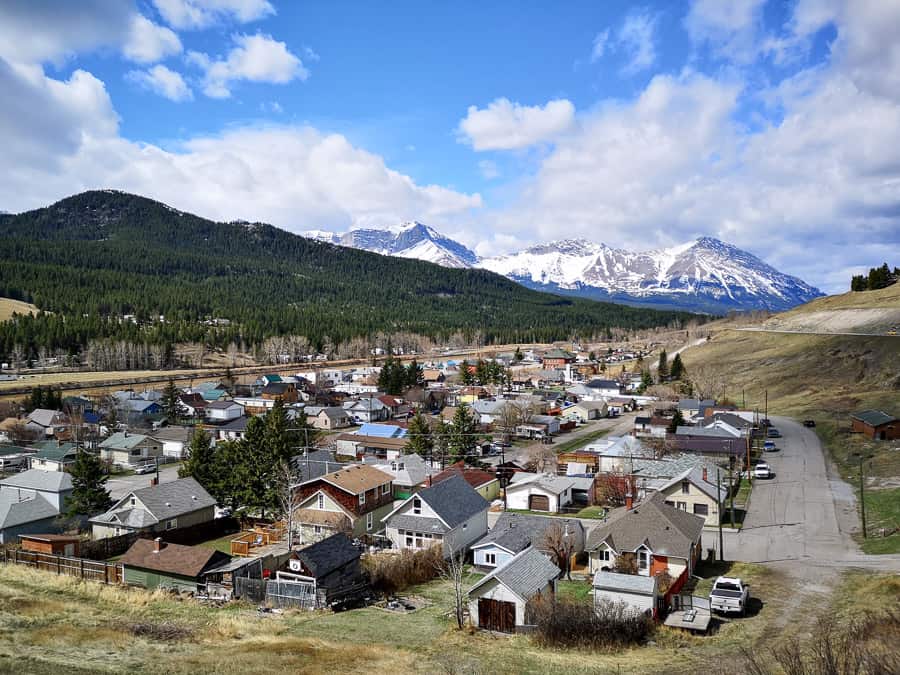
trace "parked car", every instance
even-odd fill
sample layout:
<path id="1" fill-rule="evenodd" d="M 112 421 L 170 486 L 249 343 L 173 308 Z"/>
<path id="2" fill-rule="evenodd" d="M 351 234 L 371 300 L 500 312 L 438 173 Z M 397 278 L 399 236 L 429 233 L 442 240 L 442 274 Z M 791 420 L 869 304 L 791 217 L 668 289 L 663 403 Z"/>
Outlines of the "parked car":
<path id="1" fill-rule="evenodd" d="M 134 473 L 140 475 L 152 473 L 156 471 L 156 467 L 155 464 L 145 464 L 135 468 Z"/>
<path id="2" fill-rule="evenodd" d="M 774 452 L 778 450 L 774 441 L 767 440 L 764 444 L 763 449 L 764 452 Z"/>
<path id="3" fill-rule="evenodd" d="M 807 419 L 802 422 L 805 427 L 812 428 L 816 426 L 816 423 L 814 419 Z"/>
<path id="4" fill-rule="evenodd" d="M 754 467 L 753 474 L 754 478 L 763 479 L 767 479 L 772 477 L 773 475 L 771 468 L 767 463 L 761 462 Z"/>
<path id="5" fill-rule="evenodd" d="M 769 427 L 767 431 L 767 437 L 770 438 L 779 438 L 781 437 L 781 433 L 778 429 L 773 427 Z"/>
<path id="6" fill-rule="evenodd" d="M 750 598 L 750 585 L 746 584 L 739 578 L 734 578 L 721 576 L 716 579 L 710 592 L 709 598 L 711 611 L 726 614 L 735 613 L 742 615 L 746 614 Z"/>

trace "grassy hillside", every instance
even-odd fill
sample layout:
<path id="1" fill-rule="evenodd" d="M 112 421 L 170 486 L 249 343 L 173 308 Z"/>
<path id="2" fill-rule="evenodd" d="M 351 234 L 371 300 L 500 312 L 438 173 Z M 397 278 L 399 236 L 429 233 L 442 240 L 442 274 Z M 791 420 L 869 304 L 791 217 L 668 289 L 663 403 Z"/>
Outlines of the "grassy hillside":
<path id="1" fill-rule="evenodd" d="M 713 334 L 710 341 L 681 353 L 689 375 L 696 372 L 717 383 L 716 389 L 740 404 L 744 397 L 748 406 L 762 409 L 767 391 L 769 413 L 817 420 L 817 431 L 842 477 L 856 486 L 858 481 L 858 459 L 852 454 L 858 452 L 873 456 L 866 468 L 868 489 L 882 491 L 868 500 L 870 532 L 882 527 L 889 529 L 900 527 L 896 505 L 900 498 L 900 442 L 873 442 L 850 432 L 850 413 L 873 407 L 900 416 L 900 337 L 879 335 L 868 336 L 797 334 L 738 330 L 746 326 L 724 321 L 708 325 Z M 820 299 L 765 321 L 766 327 L 821 330 L 833 327 L 838 315 L 847 330 L 854 332 L 875 324 L 881 325 L 900 308 L 900 285 L 878 291 L 852 293 Z M 886 540 L 866 542 L 863 549 L 875 553 L 900 552 L 900 532 Z M 861 323 L 846 319 L 854 310 L 866 312 Z"/>
<path id="2" fill-rule="evenodd" d="M 883 289 L 860 292 L 852 292 L 818 299 L 787 312 L 776 315 L 764 323 L 765 327 L 784 330 L 795 330 L 815 332 L 851 332 L 884 333 L 895 327 L 900 329 L 900 283 Z"/>
<path id="3" fill-rule="evenodd" d="M 0 298 L 0 322 L 9 320 L 14 313 L 21 315 L 28 314 L 32 314 L 38 311 L 38 308 L 31 304 L 20 301 L 7 298 Z"/>
<path id="4" fill-rule="evenodd" d="M 608 326 L 634 329 L 668 324 L 694 317 L 682 312 L 662 312 L 552 295 L 529 290 L 501 276 L 482 270 L 449 269 L 425 262 L 384 256 L 310 240 L 265 224 L 218 223 L 184 213 L 143 197 L 110 191 L 94 191 L 70 197 L 44 209 L 16 215 L 0 215 L 0 295 L 29 302 L 56 314 L 12 326 L 0 324 L 0 353 L 15 343 L 73 350 L 93 336 L 156 343 L 208 341 L 221 346 L 230 342 L 256 344 L 271 335 L 303 334 L 315 343 L 342 342 L 355 336 L 406 331 L 433 336 L 481 332 L 487 342 L 521 343 L 602 334 Z M 198 323 L 208 317 L 229 318 L 231 326 L 214 330 Z M 116 320 L 124 314 L 136 315 L 138 324 Z"/>

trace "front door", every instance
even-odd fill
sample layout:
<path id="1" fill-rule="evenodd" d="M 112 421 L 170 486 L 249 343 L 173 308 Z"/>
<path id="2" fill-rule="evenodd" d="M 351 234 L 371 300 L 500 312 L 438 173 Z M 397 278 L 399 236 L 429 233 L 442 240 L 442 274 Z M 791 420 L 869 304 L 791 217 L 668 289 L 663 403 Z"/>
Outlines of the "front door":
<path id="1" fill-rule="evenodd" d="M 515 633 L 515 604 L 510 602 L 481 598 L 478 605 L 479 627 L 483 629 L 507 633 Z"/>

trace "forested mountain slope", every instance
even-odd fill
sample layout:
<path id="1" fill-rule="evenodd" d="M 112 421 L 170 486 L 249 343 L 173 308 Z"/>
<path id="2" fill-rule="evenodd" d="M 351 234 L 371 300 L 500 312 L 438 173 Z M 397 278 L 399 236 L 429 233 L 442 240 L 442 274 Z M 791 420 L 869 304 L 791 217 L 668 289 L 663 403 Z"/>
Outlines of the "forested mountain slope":
<path id="1" fill-rule="evenodd" d="M 52 314 L 0 324 L 0 352 L 7 353 L 17 344 L 30 351 L 39 346 L 76 350 L 91 338 L 108 337 L 153 343 L 204 340 L 222 345 L 237 339 L 252 345 L 271 335 L 298 334 L 320 343 L 327 336 L 333 343 L 376 332 L 409 331 L 432 336 L 481 331 L 488 342 L 542 341 L 603 333 L 609 327 L 642 328 L 695 318 L 687 313 L 654 311 L 534 292 L 489 271 L 450 269 L 415 260 L 393 258 L 315 241 L 260 223 L 215 223 L 143 197 L 112 191 L 91 191 L 68 198 L 46 208 L 0 218 L 0 296 L 31 302 Z M 213 317 L 231 320 L 228 328 L 206 326 L 202 321 Z M 135 315 L 136 322 L 120 320 L 123 315 Z"/>

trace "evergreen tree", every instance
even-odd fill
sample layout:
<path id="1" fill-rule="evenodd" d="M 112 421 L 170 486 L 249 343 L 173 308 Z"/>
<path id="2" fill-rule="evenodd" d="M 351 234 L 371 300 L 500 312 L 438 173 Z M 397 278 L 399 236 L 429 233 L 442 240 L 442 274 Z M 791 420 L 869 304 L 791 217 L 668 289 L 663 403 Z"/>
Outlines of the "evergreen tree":
<path id="1" fill-rule="evenodd" d="M 513 357 L 514 361 L 519 362 L 523 361 L 524 360 L 524 356 L 520 348 L 517 346 Z"/>
<path id="2" fill-rule="evenodd" d="M 476 433 L 477 427 L 477 420 L 465 403 L 461 403 L 457 407 L 452 420 L 448 445 L 448 451 L 453 462 L 464 460 L 473 453 L 477 445 Z"/>
<path id="3" fill-rule="evenodd" d="M 590 351 L 589 354 L 589 361 L 593 362 L 596 361 L 596 354 L 594 351 Z"/>
<path id="4" fill-rule="evenodd" d="M 160 400 L 160 405 L 165 416 L 166 421 L 170 424 L 176 423 L 181 415 L 182 409 L 181 403 L 179 397 L 179 390 L 175 385 L 173 379 L 170 378 L 163 392 L 162 398 Z"/>
<path id="5" fill-rule="evenodd" d="M 683 415 L 680 409 L 676 409 L 675 413 L 670 423 L 667 428 L 667 432 L 672 434 L 676 433 L 678 426 L 684 426 L 685 422 Z"/>
<path id="6" fill-rule="evenodd" d="M 263 442 L 274 463 L 287 462 L 297 453 L 297 440 L 294 432 L 288 430 L 288 420 L 282 399 L 277 399 L 272 408 L 265 416 L 265 426 Z M 305 418 L 301 420 L 305 424 Z"/>
<path id="7" fill-rule="evenodd" d="M 105 486 L 107 478 L 101 461 L 98 456 L 79 448 L 77 453 L 75 462 L 69 471 L 72 481 L 73 491 L 67 503 L 66 515 L 70 517 L 79 516 L 90 516 L 107 510 L 113 503 Z"/>
<path id="8" fill-rule="evenodd" d="M 434 461 L 439 463 L 442 469 L 446 466 L 450 457 L 450 441 L 452 430 L 452 426 L 439 417 L 433 431 L 433 449 L 432 456 Z"/>
<path id="9" fill-rule="evenodd" d="M 397 393 L 401 394 L 407 389 L 414 386 L 422 386 L 424 383 L 424 376 L 422 367 L 414 358 L 405 368 L 403 388 Z"/>
<path id="10" fill-rule="evenodd" d="M 649 371 L 645 370 L 642 371 L 641 382 L 639 386 L 637 392 L 642 395 L 647 389 L 649 387 L 653 385 L 652 377 Z"/>
<path id="11" fill-rule="evenodd" d="M 434 443 L 429 422 L 421 410 L 417 410 L 408 423 L 407 443 L 404 449 L 406 452 L 419 454 L 424 457 L 430 457 L 434 448 Z"/>
<path id="12" fill-rule="evenodd" d="M 186 456 L 178 472 L 180 478 L 192 477 L 199 483 L 212 495 L 216 497 L 217 490 L 216 483 L 221 480 L 220 472 L 216 462 L 215 453 L 211 444 L 211 439 L 209 435 L 203 428 L 198 426 L 195 430 L 188 445 Z"/>
<path id="13" fill-rule="evenodd" d="M 467 360 L 463 360 L 459 367 L 460 371 L 460 375 L 462 384 L 466 386 L 474 385 L 475 381 L 475 374 L 472 373 L 470 369 L 470 365 Z"/>
<path id="14" fill-rule="evenodd" d="M 670 374 L 672 378 L 676 380 L 680 380 L 683 376 L 685 372 L 684 366 L 681 359 L 680 353 L 676 354 L 672 362 L 671 367 Z"/>
<path id="15" fill-rule="evenodd" d="M 658 367 L 658 377 L 660 382 L 664 381 L 668 377 L 669 373 L 668 366 L 668 359 L 666 350 L 662 349 L 659 356 Z"/>

